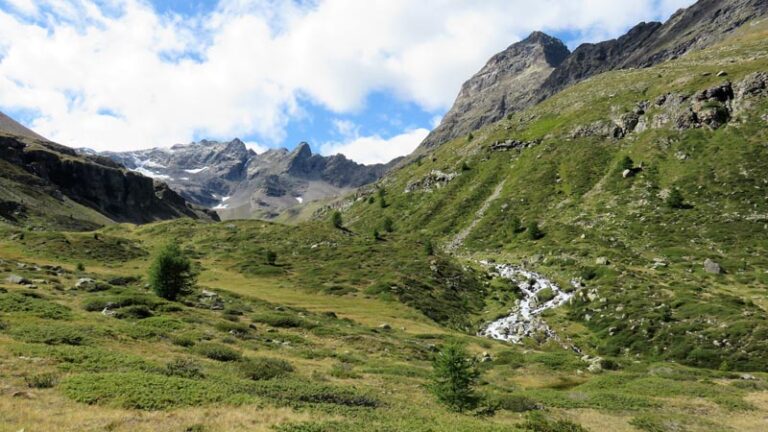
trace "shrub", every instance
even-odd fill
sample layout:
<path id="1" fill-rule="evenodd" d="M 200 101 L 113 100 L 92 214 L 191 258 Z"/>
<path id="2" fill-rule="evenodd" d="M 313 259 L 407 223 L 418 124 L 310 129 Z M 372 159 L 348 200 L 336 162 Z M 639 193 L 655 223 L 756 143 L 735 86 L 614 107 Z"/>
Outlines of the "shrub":
<path id="1" fill-rule="evenodd" d="M 54 387 L 58 381 L 58 376 L 53 373 L 43 373 L 39 374 L 33 375 L 23 377 L 28 388 L 42 389 L 46 389 Z"/>
<path id="2" fill-rule="evenodd" d="M 681 192 L 677 188 L 673 188 L 667 197 L 665 202 L 668 207 L 674 209 L 680 209 L 685 207 L 684 199 Z"/>
<path id="3" fill-rule="evenodd" d="M 191 347 L 195 345 L 197 341 L 197 339 L 189 335 L 177 335 L 172 338 L 171 341 L 174 345 L 185 347 Z"/>
<path id="4" fill-rule="evenodd" d="M 529 223 L 526 229 L 527 230 L 528 238 L 531 240 L 538 240 L 544 237 L 544 233 L 540 229 L 538 222 L 534 221 Z"/>
<path id="5" fill-rule="evenodd" d="M 286 314 L 274 313 L 265 313 L 252 316 L 253 321 L 267 324 L 273 327 L 282 328 L 308 328 L 308 329 L 316 327 L 316 325 L 299 317 Z"/>
<path id="6" fill-rule="evenodd" d="M 465 172 L 470 170 L 471 169 L 469 165 L 464 161 L 462 161 L 461 167 L 461 171 L 463 171 Z"/>
<path id="7" fill-rule="evenodd" d="M 331 223 L 334 228 L 341 229 L 343 226 L 343 221 L 341 213 L 338 211 L 334 211 L 331 216 Z"/>
<path id="8" fill-rule="evenodd" d="M 438 353 L 433 362 L 433 372 L 431 389 L 440 402 L 444 403 L 451 409 L 459 412 L 475 408 L 480 400 L 474 389 L 478 382 L 480 375 L 475 359 L 467 354 L 463 346 L 455 343 L 447 345 Z"/>
<path id="9" fill-rule="evenodd" d="M 355 379 L 360 378 L 360 374 L 354 371 L 354 367 L 351 363 L 341 362 L 332 366 L 329 374 L 334 377 L 342 379 Z"/>
<path id="10" fill-rule="evenodd" d="M 244 360 L 238 367 L 241 373 L 245 378 L 257 381 L 263 380 L 267 380 L 286 375 L 294 371 L 294 367 L 286 361 L 279 359 L 259 357 Z"/>
<path id="11" fill-rule="evenodd" d="M 430 239 L 426 239 L 424 243 L 424 250 L 426 255 L 429 256 L 433 256 L 434 254 L 434 247 L 432 242 Z"/>
<path id="12" fill-rule="evenodd" d="M 620 161 L 618 165 L 619 170 L 623 172 L 623 171 L 631 169 L 634 167 L 634 162 L 630 157 L 625 155 Z"/>
<path id="13" fill-rule="evenodd" d="M 550 420 L 545 415 L 540 412 L 531 412 L 528 416 L 526 421 L 523 425 L 523 430 L 534 432 L 589 432 L 587 429 L 577 424 L 567 420 Z"/>
<path id="14" fill-rule="evenodd" d="M 71 311 L 68 307 L 36 297 L 32 295 L 24 295 L 27 293 L 8 293 L 6 294 L 0 294 L 0 312 L 9 313 L 22 313 L 28 316 L 33 316 L 41 318 L 57 320 L 67 319 L 71 317 Z"/>
<path id="15" fill-rule="evenodd" d="M 224 345 L 213 343 L 202 343 L 197 345 L 196 350 L 197 353 L 210 359 L 224 362 L 237 361 L 241 359 L 241 354 L 237 351 Z"/>
<path id="16" fill-rule="evenodd" d="M 380 240 L 380 234 L 378 230 L 374 228 L 372 232 L 372 236 L 373 240 Z"/>
<path id="17" fill-rule="evenodd" d="M 276 263 L 277 257 L 277 253 L 271 250 L 267 250 L 265 253 L 265 260 L 268 265 L 270 265 L 274 266 Z"/>
<path id="18" fill-rule="evenodd" d="M 391 234 L 394 230 L 394 224 L 393 220 L 389 217 L 385 217 L 382 224 L 382 229 L 386 232 Z"/>
<path id="19" fill-rule="evenodd" d="M 204 374 L 200 365 L 194 360 L 182 358 L 178 358 L 167 364 L 166 365 L 163 373 L 168 376 L 174 376 L 193 379 L 198 378 L 203 378 Z"/>
<path id="20" fill-rule="evenodd" d="M 39 343 L 49 345 L 81 345 L 87 343 L 89 340 L 85 333 L 84 329 L 68 325 L 57 324 L 59 325 L 32 325 L 14 326 L 11 333 L 14 338 L 23 341 L 33 343 Z"/>
<path id="21" fill-rule="evenodd" d="M 85 271 L 85 267 L 83 263 L 78 262 L 76 265 L 76 271 L 80 272 L 84 272 Z"/>
<path id="22" fill-rule="evenodd" d="M 194 276 L 192 272 L 191 263 L 189 259 L 183 255 L 177 244 L 169 243 L 159 251 L 152 264 L 149 271 L 149 283 L 158 296 L 170 300 L 174 300 L 181 294 L 189 291 L 194 282 Z"/>
<path id="23" fill-rule="evenodd" d="M 540 405 L 534 400 L 522 395 L 505 395 L 497 398 L 494 402 L 498 408 L 512 412 L 525 412 L 540 409 Z"/>
<path id="24" fill-rule="evenodd" d="M 519 217 L 515 216 L 511 216 L 509 220 L 509 228 L 512 234 L 516 234 L 522 231 L 523 229 L 522 223 Z"/>
<path id="25" fill-rule="evenodd" d="M 134 305 L 119 309 L 115 314 L 115 317 L 121 319 L 141 319 L 148 318 L 153 316 L 152 312 L 147 306 L 143 305 Z"/>
<path id="26" fill-rule="evenodd" d="M 388 205 L 386 201 L 386 196 L 385 198 L 386 193 L 385 189 L 382 188 L 378 188 L 377 191 L 378 200 L 380 205 L 380 208 L 386 208 Z"/>

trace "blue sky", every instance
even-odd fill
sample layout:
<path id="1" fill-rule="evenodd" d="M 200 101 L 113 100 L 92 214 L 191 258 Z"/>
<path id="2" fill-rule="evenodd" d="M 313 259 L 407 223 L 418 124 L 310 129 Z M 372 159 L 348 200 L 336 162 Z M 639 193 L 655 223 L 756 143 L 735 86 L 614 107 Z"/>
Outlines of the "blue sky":
<path id="1" fill-rule="evenodd" d="M 537 29 L 561 38 L 573 49 L 578 43 L 616 37 L 640 21 L 663 19 L 694 0 L 550 0 L 536 3 L 520 0 L 420 0 L 306 0 L 302 1 L 254 0 L 145 1 L 141 0 L 0 0 L 0 110 L 60 143 L 106 150 L 125 150 L 162 146 L 206 138 L 226 140 L 239 137 L 257 149 L 294 146 L 301 141 L 309 141 L 314 151 L 327 154 L 340 152 L 363 163 L 382 162 L 411 151 L 449 108 L 460 87 L 493 54 Z"/>

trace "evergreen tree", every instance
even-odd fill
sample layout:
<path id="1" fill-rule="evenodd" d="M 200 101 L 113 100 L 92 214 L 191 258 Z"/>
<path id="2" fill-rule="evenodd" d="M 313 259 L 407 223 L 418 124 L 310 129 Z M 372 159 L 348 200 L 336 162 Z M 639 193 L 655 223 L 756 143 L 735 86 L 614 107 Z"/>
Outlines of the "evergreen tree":
<path id="1" fill-rule="evenodd" d="M 475 360 L 469 356 L 461 345 L 452 343 L 445 346 L 437 355 L 433 361 L 433 371 L 431 389 L 440 402 L 445 404 L 451 409 L 459 412 L 475 408 L 480 400 L 474 390 L 480 377 L 480 373 Z"/>
<path id="2" fill-rule="evenodd" d="M 377 191 L 378 198 L 379 202 L 381 208 L 386 208 L 388 205 L 386 201 L 386 192 L 383 188 L 379 188 Z"/>
<path id="3" fill-rule="evenodd" d="M 378 230 L 376 229 L 375 228 L 372 232 L 372 236 L 374 240 L 379 240 L 380 238 L 380 234 Z"/>
<path id="4" fill-rule="evenodd" d="M 670 192 L 666 200 L 666 205 L 673 209 L 679 209 L 684 208 L 684 199 L 681 192 L 677 188 L 673 188 Z"/>
<path id="5" fill-rule="evenodd" d="M 544 233 L 540 229 L 538 222 L 533 221 L 528 224 L 526 231 L 530 240 L 538 240 L 544 237 Z"/>
<path id="6" fill-rule="evenodd" d="M 267 250 L 265 253 L 265 259 L 267 264 L 270 265 L 274 266 L 276 263 L 277 257 L 277 253 L 271 250 Z"/>
<path id="7" fill-rule="evenodd" d="M 509 226 L 510 231 L 511 229 L 512 234 L 516 234 L 522 231 L 523 227 L 522 228 L 522 223 L 519 217 L 515 216 L 510 217 Z"/>
<path id="8" fill-rule="evenodd" d="M 384 221 L 383 219 L 382 227 L 385 232 L 390 233 L 394 231 L 394 225 L 393 220 L 389 217 L 385 217 Z"/>
<path id="9" fill-rule="evenodd" d="M 619 165 L 619 169 L 622 171 L 626 170 L 631 169 L 634 167 L 634 161 L 628 156 L 624 156 L 622 160 L 620 161 Z"/>
<path id="10" fill-rule="evenodd" d="M 338 211 L 334 211 L 331 216 L 331 222 L 334 228 L 341 229 L 343 226 L 343 222 L 341 213 Z"/>
<path id="11" fill-rule="evenodd" d="M 424 249 L 427 256 L 433 256 L 434 254 L 434 247 L 432 241 L 429 239 L 427 239 L 424 244 Z"/>
<path id="12" fill-rule="evenodd" d="M 149 284 L 157 295 L 168 300 L 174 300 L 181 294 L 189 290 L 195 282 L 195 277 L 192 271 L 191 261 L 187 257 L 183 255 L 177 244 L 173 243 L 169 243 L 161 249 L 155 257 L 149 269 Z"/>

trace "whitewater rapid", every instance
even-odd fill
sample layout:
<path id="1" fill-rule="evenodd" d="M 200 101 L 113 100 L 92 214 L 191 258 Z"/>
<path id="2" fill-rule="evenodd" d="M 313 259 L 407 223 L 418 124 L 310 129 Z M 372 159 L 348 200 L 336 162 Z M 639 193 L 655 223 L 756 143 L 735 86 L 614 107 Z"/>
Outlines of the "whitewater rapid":
<path id="1" fill-rule="evenodd" d="M 483 261 L 482 264 L 490 266 L 499 276 L 514 282 L 519 288 L 522 298 L 517 300 L 515 306 L 508 315 L 489 324 L 478 334 L 491 338 L 519 344 L 525 338 L 537 334 L 543 334 L 550 338 L 556 338 L 555 333 L 540 316 L 544 312 L 561 306 L 569 302 L 573 296 L 573 292 L 566 292 L 553 282 L 538 273 L 526 270 L 521 267 L 509 264 L 493 264 Z M 537 295 L 548 287 L 555 297 L 541 304 Z M 575 280 L 571 282 L 574 288 L 578 288 L 580 284 Z"/>

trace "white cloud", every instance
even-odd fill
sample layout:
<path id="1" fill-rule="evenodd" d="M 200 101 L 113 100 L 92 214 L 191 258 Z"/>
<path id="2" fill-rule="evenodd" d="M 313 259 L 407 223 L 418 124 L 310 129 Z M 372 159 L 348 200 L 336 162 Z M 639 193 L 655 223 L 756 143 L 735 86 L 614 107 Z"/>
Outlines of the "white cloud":
<path id="1" fill-rule="evenodd" d="M 420 144 L 430 131 L 426 129 L 420 128 L 411 130 L 387 139 L 377 135 L 361 137 L 357 136 L 351 137 L 343 142 L 333 142 L 322 144 L 319 152 L 324 155 L 343 154 L 356 162 L 365 164 L 386 163 L 397 157 L 409 154 Z"/>
<path id="2" fill-rule="evenodd" d="M 256 142 L 244 142 L 245 146 L 249 149 L 254 151 L 255 153 L 260 154 L 268 150 L 268 147 Z"/>
<path id="3" fill-rule="evenodd" d="M 263 144 L 281 144 L 289 121 L 304 114 L 299 102 L 303 97 L 341 114 L 361 110 L 369 93 L 382 90 L 435 113 L 449 108 L 461 84 L 492 55 L 533 30 L 570 30 L 585 35 L 615 36 L 634 23 L 667 14 L 694 0 L 548 0 L 536 2 L 525 0 L 318 0 L 310 2 L 223 0 L 213 13 L 189 17 L 159 15 L 143 0 L 112 0 L 97 3 L 86 0 L 7 0 L 13 7 L 0 11 L 0 107 L 7 110 L 26 110 L 40 112 L 30 126 L 45 136 L 69 145 L 116 150 L 128 150 L 191 141 L 197 134 L 218 138 L 256 135 Z M 342 147 L 356 152 L 362 142 L 406 148 L 405 144 L 374 138 L 358 138 Z M 398 136 L 415 138 L 415 129 Z"/>

